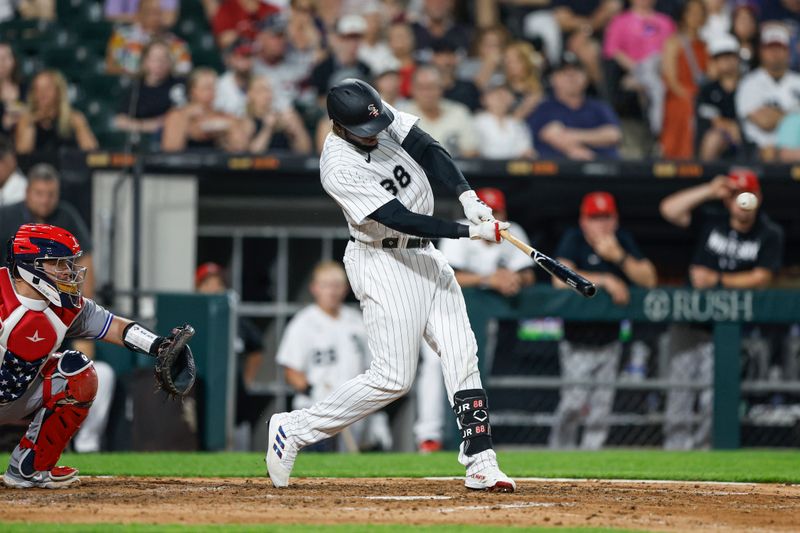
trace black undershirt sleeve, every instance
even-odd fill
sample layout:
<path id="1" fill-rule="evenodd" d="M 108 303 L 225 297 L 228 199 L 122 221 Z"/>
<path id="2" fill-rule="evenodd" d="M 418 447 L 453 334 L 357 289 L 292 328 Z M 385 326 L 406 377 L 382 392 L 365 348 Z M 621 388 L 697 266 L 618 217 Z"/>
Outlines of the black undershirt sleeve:
<path id="1" fill-rule="evenodd" d="M 429 216 L 410 212 L 399 200 L 394 199 L 379 208 L 369 215 L 369 218 L 399 232 L 425 238 L 448 238 L 455 239 L 469 236 L 469 227 L 466 225 Z"/>
<path id="2" fill-rule="evenodd" d="M 444 184 L 458 195 L 472 188 L 456 165 L 449 153 L 434 139 L 418 126 L 414 125 L 402 143 L 402 147 L 424 170 L 426 174 Z"/>

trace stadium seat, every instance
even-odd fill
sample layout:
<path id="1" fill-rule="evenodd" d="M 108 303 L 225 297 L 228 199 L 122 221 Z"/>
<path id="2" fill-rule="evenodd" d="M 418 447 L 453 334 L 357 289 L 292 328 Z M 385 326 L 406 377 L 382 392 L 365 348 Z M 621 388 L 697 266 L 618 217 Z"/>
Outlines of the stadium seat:
<path id="1" fill-rule="evenodd" d="M 103 72 L 104 66 L 102 59 L 95 55 L 90 49 L 82 45 L 80 45 L 74 48 L 70 47 L 50 46 L 46 47 L 41 53 L 42 60 L 48 67 L 60 70 L 70 79 Z"/>

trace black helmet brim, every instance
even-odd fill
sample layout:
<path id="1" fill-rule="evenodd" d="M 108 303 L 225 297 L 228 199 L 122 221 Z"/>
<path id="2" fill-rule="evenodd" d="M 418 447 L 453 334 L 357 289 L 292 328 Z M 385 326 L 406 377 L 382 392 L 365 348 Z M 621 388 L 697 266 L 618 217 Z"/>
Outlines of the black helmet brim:
<path id="1" fill-rule="evenodd" d="M 358 125 L 342 125 L 343 128 L 352 134 L 361 137 L 371 137 L 376 135 L 382 131 L 390 125 L 394 119 L 393 113 L 384 105 L 379 116 L 365 123 Z"/>

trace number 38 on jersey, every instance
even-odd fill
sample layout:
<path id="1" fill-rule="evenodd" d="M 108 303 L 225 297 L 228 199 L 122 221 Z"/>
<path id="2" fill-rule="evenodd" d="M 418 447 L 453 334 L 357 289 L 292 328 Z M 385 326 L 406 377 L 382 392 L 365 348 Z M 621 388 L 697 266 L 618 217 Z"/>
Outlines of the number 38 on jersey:
<path id="1" fill-rule="evenodd" d="M 380 183 L 383 187 L 393 195 L 396 197 L 399 191 L 398 187 L 405 188 L 410 184 L 411 178 L 410 174 L 406 171 L 404 167 L 400 165 L 396 165 L 393 170 L 393 178 L 385 178 Z"/>

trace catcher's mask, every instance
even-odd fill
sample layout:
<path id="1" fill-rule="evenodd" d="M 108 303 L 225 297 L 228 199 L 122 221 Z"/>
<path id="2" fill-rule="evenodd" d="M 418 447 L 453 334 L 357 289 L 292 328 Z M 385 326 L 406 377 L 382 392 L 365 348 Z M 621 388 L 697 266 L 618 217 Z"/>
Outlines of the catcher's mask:
<path id="1" fill-rule="evenodd" d="M 82 286 L 85 279 L 86 267 L 77 265 L 77 260 L 82 254 L 80 245 L 75 237 L 68 231 L 62 228 L 45 224 L 24 224 L 8 242 L 7 249 L 7 264 L 12 274 L 20 277 L 56 306 L 68 308 L 80 308 L 82 304 Z"/>

